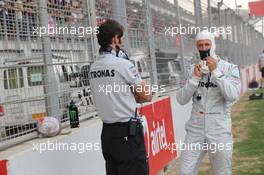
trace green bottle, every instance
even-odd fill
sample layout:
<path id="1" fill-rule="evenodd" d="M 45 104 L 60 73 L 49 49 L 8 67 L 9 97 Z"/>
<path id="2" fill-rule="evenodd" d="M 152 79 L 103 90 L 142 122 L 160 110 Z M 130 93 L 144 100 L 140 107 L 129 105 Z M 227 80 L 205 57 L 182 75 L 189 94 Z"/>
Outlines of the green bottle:
<path id="1" fill-rule="evenodd" d="M 79 127 L 79 119 L 78 112 L 78 108 L 73 101 L 73 99 L 70 103 L 69 108 L 69 114 L 70 126 L 71 128 L 75 128 Z"/>

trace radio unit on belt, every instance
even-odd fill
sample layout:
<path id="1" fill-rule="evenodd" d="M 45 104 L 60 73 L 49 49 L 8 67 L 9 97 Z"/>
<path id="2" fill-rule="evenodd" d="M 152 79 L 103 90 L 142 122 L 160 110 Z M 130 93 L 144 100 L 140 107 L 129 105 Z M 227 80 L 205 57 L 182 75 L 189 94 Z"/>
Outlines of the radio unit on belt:
<path id="1" fill-rule="evenodd" d="M 129 122 L 129 135 L 133 136 L 136 135 L 137 131 L 137 127 L 138 129 L 141 125 L 141 121 L 139 117 L 138 119 L 137 112 L 137 108 L 136 108 L 134 117 L 131 117 L 130 121 Z"/>

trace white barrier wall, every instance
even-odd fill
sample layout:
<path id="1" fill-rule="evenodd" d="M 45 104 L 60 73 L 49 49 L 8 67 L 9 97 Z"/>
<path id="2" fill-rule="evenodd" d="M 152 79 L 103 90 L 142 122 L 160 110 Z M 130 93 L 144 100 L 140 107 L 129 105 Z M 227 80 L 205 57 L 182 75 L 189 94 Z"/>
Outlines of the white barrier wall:
<path id="1" fill-rule="evenodd" d="M 246 68 L 240 68 L 240 72 L 241 84 L 241 95 L 245 93 L 247 90 L 248 85 L 248 81 L 246 75 L 247 75 L 246 72 Z"/>
<path id="2" fill-rule="evenodd" d="M 104 162 L 100 147 L 100 137 L 102 125 L 100 119 L 95 119 L 81 123 L 81 128 L 72 130 L 68 128 L 63 130 L 63 134 L 69 131 L 74 131 L 67 135 L 62 135 L 48 139 L 36 139 L 32 141 L 24 143 L 4 151 L 0 155 L 0 159 L 7 159 L 8 161 L 7 165 L 8 175 L 71 175 L 75 174 L 80 175 L 104 175 L 105 173 Z M 180 140 L 184 140 L 185 131 L 184 126 L 190 115 L 185 111 L 190 111 L 191 104 L 180 106 L 176 100 L 176 93 L 171 93 L 171 107 L 172 111 L 175 135 L 177 144 Z M 73 143 L 77 144 L 82 143 L 91 143 L 93 146 L 93 150 L 82 153 L 78 153 L 78 151 L 50 151 L 56 147 L 52 143 L 57 144 L 57 148 L 62 143 L 70 145 Z M 40 143 L 47 143 L 46 147 L 50 149 L 41 153 L 34 147 L 37 143 L 41 144 L 43 150 L 44 146 Z"/>
<path id="3" fill-rule="evenodd" d="M 100 143 L 101 125 L 100 119 L 92 119 L 94 120 L 81 123 L 81 128 L 72 130 L 74 131 L 68 135 L 62 136 L 61 135 L 53 138 L 47 139 L 36 139 L 32 141 L 19 145 L 1 153 L 0 158 L 8 160 L 7 167 L 8 171 L 7 175 L 74 175 L 72 174 L 81 175 L 105 175 L 104 166 L 104 161 L 101 153 L 101 149 L 97 147 Z M 53 143 L 65 143 L 71 145 L 71 143 L 79 144 L 82 143 L 87 143 L 89 148 L 83 153 L 78 153 L 72 144 L 72 151 L 51 151 L 52 147 L 50 145 L 50 151 L 46 151 L 41 153 L 35 149 L 33 152 L 34 147 L 33 144 L 38 143 L 48 142 Z M 67 129 L 62 132 L 65 133 L 71 129 Z"/>

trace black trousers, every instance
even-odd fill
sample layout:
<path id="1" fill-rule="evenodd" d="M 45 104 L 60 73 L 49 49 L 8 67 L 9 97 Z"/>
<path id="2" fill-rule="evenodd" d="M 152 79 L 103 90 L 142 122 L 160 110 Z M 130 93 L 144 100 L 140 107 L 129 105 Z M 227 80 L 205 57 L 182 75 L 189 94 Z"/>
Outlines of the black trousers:
<path id="1" fill-rule="evenodd" d="M 128 136 L 128 123 L 115 123 L 113 124 L 103 124 L 103 128 L 101 138 L 103 155 L 105 160 L 106 172 L 107 175 L 149 175 L 149 170 L 148 157 L 146 151 L 143 133 L 143 128 L 141 124 L 138 128 L 135 136 Z"/>

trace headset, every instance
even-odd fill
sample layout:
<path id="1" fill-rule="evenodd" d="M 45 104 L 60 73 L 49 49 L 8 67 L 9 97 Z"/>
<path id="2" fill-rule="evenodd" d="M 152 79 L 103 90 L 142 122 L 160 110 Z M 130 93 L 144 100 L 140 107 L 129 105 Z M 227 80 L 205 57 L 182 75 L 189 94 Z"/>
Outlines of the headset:
<path id="1" fill-rule="evenodd" d="M 124 50 L 117 46 L 117 48 L 116 46 L 117 50 L 115 53 L 112 48 L 112 47 L 109 46 L 105 47 L 102 46 L 99 50 L 99 52 L 101 55 L 106 53 L 110 53 L 116 56 L 117 57 L 123 58 L 129 60 L 130 60 L 128 56 Z"/>

